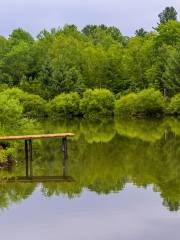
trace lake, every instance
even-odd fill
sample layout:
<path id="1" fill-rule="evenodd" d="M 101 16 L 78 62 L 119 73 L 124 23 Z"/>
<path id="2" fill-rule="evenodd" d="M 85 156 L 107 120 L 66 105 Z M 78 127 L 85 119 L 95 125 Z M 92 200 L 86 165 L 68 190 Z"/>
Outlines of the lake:
<path id="1" fill-rule="evenodd" d="M 60 140 L 33 140 L 33 177 L 43 177 L 43 181 L 30 183 L 14 182 L 9 183 L 2 179 L 26 175 L 26 166 L 24 158 L 24 148 L 23 143 L 17 144 L 18 150 L 17 162 L 10 171 L 0 170 L 0 176 L 1 180 L 0 189 L 0 225 L 1 239 L 6 240 L 36 239 L 41 240 L 85 240 L 140 240 L 179 239 L 180 231 L 179 225 L 180 219 L 180 119 L 169 118 L 161 120 L 148 120 L 106 119 L 96 122 L 84 120 L 62 121 L 57 122 L 43 121 L 36 132 L 49 133 L 72 132 L 76 134 L 73 139 L 68 140 L 68 160 L 64 161 Z M 52 182 L 52 176 L 56 179 Z M 58 181 L 59 176 L 63 179 Z M 18 134 L 18 128 L 15 133 Z"/>

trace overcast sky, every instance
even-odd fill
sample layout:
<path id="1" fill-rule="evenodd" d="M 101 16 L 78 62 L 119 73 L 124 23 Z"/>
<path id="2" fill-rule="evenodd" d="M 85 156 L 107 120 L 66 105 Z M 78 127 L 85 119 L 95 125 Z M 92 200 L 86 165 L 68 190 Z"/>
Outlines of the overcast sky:
<path id="1" fill-rule="evenodd" d="M 128 35 L 132 35 L 136 29 L 143 27 L 147 30 L 151 30 L 153 25 L 155 27 L 158 20 L 158 14 L 167 6 L 174 6 L 180 14 L 180 0 L 0 0 L 0 34 L 6 36 L 14 29 L 18 27 L 21 27 L 28 31 L 35 36 L 44 28 L 49 29 L 67 24 L 75 24 L 80 28 L 88 24 L 102 24 L 118 26 L 123 34 Z"/>

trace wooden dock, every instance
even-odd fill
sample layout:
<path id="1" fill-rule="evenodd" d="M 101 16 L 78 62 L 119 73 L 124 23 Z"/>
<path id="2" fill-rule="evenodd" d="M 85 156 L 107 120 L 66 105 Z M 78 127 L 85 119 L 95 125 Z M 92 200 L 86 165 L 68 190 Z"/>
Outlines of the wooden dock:
<path id="1" fill-rule="evenodd" d="M 26 171 L 26 176 L 24 177 L 18 177 L 6 180 L 9 182 L 38 182 L 57 181 L 65 181 L 63 180 L 69 181 L 67 180 L 72 181 L 71 177 L 67 177 L 67 161 L 68 155 L 67 142 L 67 138 L 72 137 L 75 135 L 72 133 L 57 133 L 55 134 L 43 134 L 31 135 L 11 136 L 2 136 L 0 137 L 0 141 L 7 141 L 20 140 L 24 140 L 25 142 L 25 151 Z M 33 160 L 33 155 L 32 140 L 35 139 L 62 139 L 62 152 L 64 153 L 63 166 L 63 176 L 39 177 L 34 177 L 33 174 L 33 168 L 32 164 Z"/>

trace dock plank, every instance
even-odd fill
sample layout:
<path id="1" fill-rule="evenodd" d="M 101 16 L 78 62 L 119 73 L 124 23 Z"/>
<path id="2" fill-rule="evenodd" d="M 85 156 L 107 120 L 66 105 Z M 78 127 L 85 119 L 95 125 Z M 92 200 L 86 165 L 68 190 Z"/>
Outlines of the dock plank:
<path id="1" fill-rule="evenodd" d="M 2 136 L 1 135 L 0 140 L 24 140 L 37 139 L 41 139 L 46 138 L 46 139 L 50 138 L 48 139 L 53 138 L 63 138 L 72 137 L 75 135 L 72 133 L 57 133 L 55 134 L 44 134 L 30 135 L 14 136 Z"/>

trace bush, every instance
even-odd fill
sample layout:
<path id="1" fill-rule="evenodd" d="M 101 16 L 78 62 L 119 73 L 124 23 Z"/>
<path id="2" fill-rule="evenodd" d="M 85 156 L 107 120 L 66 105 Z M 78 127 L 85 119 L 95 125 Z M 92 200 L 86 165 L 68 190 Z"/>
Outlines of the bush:
<path id="1" fill-rule="evenodd" d="M 168 113 L 175 115 L 180 115 L 180 94 L 175 95 L 173 98 L 172 98 L 168 108 Z"/>
<path id="2" fill-rule="evenodd" d="M 84 116 L 92 118 L 95 118 L 99 116 L 108 116 L 113 115 L 114 108 L 114 104 L 115 98 L 112 92 L 106 89 L 98 89 L 92 90 L 88 89 L 90 90 L 86 90 L 83 95 L 83 98 L 80 103 L 80 109 Z"/>
<path id="3" fill-rule="evenodd" d="M 80 97 L 78 93 L 73 92 L 68 94 L 63 93 L 55 97 L 49 104 L 49 110 L 50 108 L 49 114 L 50 116 L 57 117 L 65 116 L 67 117 L 78 116 L 80 113 L 79 109 Z"/>
<path id="4" fill-rule="evenodd" d="M 164 106 L 165 106 L 163 97 L 161 93 L 160 92 L 153 89 L 146 89 L 136 94 L 134 93 L 128 94 L 127 96 L 123 97 L 115 102 L 115 114 L 118 115 L 123 115 L 136 116 L 140 115 L 145 116 L 149 116 L 162 115 L 164 111 Z"/>
<path id="5" fill-rule="evenodd" d="M 8 159 L 8 155 L 5 149 L 3 149 L 0 145 L 0 163 L 3 163 L 7 161 Z"/>
<path id="6" fill-rule="evenodd" d="M 115 115 L 135 115 L 137 111 L 136 107 L 138 106 L 134 103 L 137 102 L 137 94 L 133 93 L 131 93 L 123 97 L 119 100 L 116 100 L 115 103 Z"/>
<path id="7" fill-rule="evenodd" d="M 152 115 L 161 115 L 163 114 L 165 105 L 163 96 L 162 95 L 160 92 L 153 89 L 146 89 L 137 94 L 138 98 L 137 99 L 137 113 L 141 115 L 151 116 Z"/>
<path id="8" fill-rule="evenodd" d="M 39 96 L 37 95 L 30 94 L 26 94 L 22 100 L 23 109 L 23 113 L 26 117 L 30 117 L 34 118 L 39 117 L 46 117 L 47 115 L 47 105 L 46 101 Z"/>
<path id="9" fill-rule="evenodd" d="M 21 120 L 22 116 L 23 108 L 19 101 L 17 99 L 9 98 L 9 96 L 4 94 L 5 93 L 1 93 L 0 96 L 0 122 L 2 125 L 7 124 L 15 124 L 19 121 Z"/>
<path id="10" fill-rule="evenodd" d="M 24 97 L 24 96 L 27 94 L 20 89 L 18 88 L 7 88 L 9 89 L 5 89 L 2 93 L 10 98 L 12 98 L 18 100 L 20 103 Z"/>
<path id="11" fill-rule="evenodd" d="M 12 88 L 4 91 L 3 94 L 4 94 L 10 98 L 14 99 L 18 101 L 19 101 L 23 108 L 23 115 L 27 117 L 33 117 L 31 118 L 39 117 L 43 117 L 47 116 L 47 110 L 46 101 L 39 96 L 38 95 L 30 94 L 27 93 L 17 88 Z"/>

